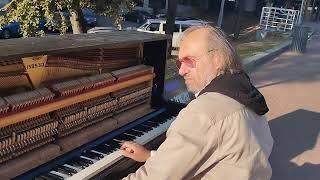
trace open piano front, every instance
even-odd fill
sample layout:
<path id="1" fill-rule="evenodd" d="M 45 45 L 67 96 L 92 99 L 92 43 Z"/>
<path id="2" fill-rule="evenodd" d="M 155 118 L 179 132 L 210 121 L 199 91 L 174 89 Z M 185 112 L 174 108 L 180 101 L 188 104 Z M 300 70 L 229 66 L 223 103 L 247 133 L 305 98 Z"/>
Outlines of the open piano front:
<path id="1" fill-rule="evenodd" d="M 17 39 L 6 40 L 1 42 L 0 51 L 0 179 L 98 179 L 102 177 L 120 177 L 136 168 L 140 165 L 123 157 L 118 149 L 121 141 L 135 141 L 155 149 L 164 139 L 164 134 L 182 106 L 175 106 L 163 99 L 165 68 L 167 54 L 168 36 L 129 31 L 119 31 L 106 33 L 54 36 L 37 38 Z"/>

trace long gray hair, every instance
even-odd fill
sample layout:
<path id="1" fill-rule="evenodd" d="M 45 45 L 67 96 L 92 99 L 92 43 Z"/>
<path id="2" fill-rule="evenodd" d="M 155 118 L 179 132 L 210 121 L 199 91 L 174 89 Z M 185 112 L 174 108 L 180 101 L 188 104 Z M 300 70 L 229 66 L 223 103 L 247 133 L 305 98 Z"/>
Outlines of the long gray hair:
<path id="1" fill-rule="evenodd" d="M 219 28 L 210 26 L 211 25 L 201 25 L 197 26 L 193 26 L 185 30 L 181 38 L 180 43 L 181 44 L 184 40 L 186 36 L 192 32 L 201 29 L 205 29 L 208 33 L 208 52 L 212 51 L 216 51 L 220 52 L 223 58 L 218 58 L 218 62 L 216 62 L 218 67 L 218 74 L 223 74 L 228 72 L 232 74 L 237 73 L 242 70 L 242 66 L 240 62 L 240 59 L 237 52 L 228 40 L 224 32 Z"/>

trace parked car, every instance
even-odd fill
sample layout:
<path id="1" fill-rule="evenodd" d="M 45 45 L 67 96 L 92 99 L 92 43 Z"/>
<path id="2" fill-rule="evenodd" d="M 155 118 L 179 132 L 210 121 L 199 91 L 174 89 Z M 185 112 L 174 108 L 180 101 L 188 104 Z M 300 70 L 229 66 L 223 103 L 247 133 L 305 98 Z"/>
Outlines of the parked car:
<path id="1" fill-rule="evenodd" d="M 118 30 L 114 27 L 95 27 L 90 29 L 86 32 L 89 33 L 100 33 L 109 32 L 116 31 Z"/>
<path id="2" fill-rule="evenodd" d="M 1 28 L 0 29 L 0 37 L 4 39 L 8 39 L 14 37 L 19 37 L 20 35 L 20 24 L 16 22 L 15 22 L 5 25 Z"/>
<path id="3" fill-rule="evenodd" d="M 95 27 L 97 24 L 97 17 L 94 11 L 90 9 L 83 9 L 82 12 L 85 20 L 88 27 Z"/>
<path id="4" fill-rule="evenodd" d="M 179 16 L 175 17 L 175 20 L 178 21 L 185 21 L 190 20 L 203 21 L 201 19 L 190 17 L 184 17 Z M 166 17 L 166 14 L 159 14 L 155 15 L 156 18 L 161 19 L 166 19 L 167 15 Z"/>
<path id="5" fill-rule="evenodd" d="M 15 22 L 2 26 L 4 27 L 0 28 L 0 37 L 6 39 L 13 37 L 15 37 L 19 36 L 20 32 L 19 34 L 19 30 L 20 26 L 19 23 Z M 4 11 L 0 11 L 0 16 L 5 16 L 6 12 Z"/>
<path id="6" fill-rule="evenodd" d="M 107 32 L 120 31 L 135 31 L 138 29 L 134 27 L 128 27 L 121 30 L 118 29 L 114 27 L 95 27 L 90 29 L 86 32 L 89 33 L 103 33 Z"/>
<path id="7" fill-rule="evenodd" d="M 199 20 L 191 20 L 177 21 L 176 19 L 175 24 L 175 28 L 173 33 L 172 42 L 172 47 L 177 48 L 179 47 L 179 43 L 182 33 L 188 28 L 192 26 L 208 24 L 208 22 Z M 139 27 L 138 26 L 137 31 L 144 32 L 160 34 L 165 34 L 166 28 L 166 21 L 161 19 L 148 19 L 146 22 Z"/>
<path id="8" fill-rule="evenodd" d="M 18 22 L 14 22 L 7 24 L 0 28 L 0 38 L 7 39 L 15 37 L 21 37 L 20 28 L 20 23 Z M 40 30 L 44 30 L 45 28 L 45 20 L 40 20 L 39 28 Z M 3 16 L 7 13 L 4 11 L 0 11 L 0 16 Z"/>
<path id="9" fill-rule="evenodd" d="M 152 17 L 154 16 L 149 13 L 145 11 L 139 10 L 134 10 L 130 12 L 128 12 L 128 13 L 124 15 L 125 20 L 135 22 L 139 24 L 142 23 L 148 19 L 154 18 Z"/>
<path id="10" fill-rule="evenodd" d="M 82 11 L 86 26 L 86 28 L 91 28 L 96 26 L 97 24 L 97 17 L 94 11 L 90 9 L 82 9 Z M 55 12 L 54 17 L 55 15 L 55 18 L 53 22 L 54 30 L 52 30 L 56 32 L 61 23 L 61 18 L 59 12 Z M 72 30 L 72 26 L 70 20 L 70 15 L 69 11 L 65 10 L 63 11 L 62 12 L 64 17 L 65 17 L 68 28 L 68 31 L 70 31 Z M 51 29 L 50 31 L 52 31 Z"/>

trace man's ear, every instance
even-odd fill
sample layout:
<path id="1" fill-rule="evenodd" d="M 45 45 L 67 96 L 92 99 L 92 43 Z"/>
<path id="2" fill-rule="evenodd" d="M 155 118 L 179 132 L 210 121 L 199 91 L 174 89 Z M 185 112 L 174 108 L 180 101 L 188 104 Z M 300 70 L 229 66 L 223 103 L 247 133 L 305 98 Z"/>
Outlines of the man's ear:
<path id="1" fill-rule="evenodd" d="M 224 56 L 224 53 L 220 51 L 216 51 L 215 53 L 211 53 L 214 55 L 212 55 L 212 59 L 214 63 L 213 64 L 213 68 L 215 72 L 216 77 L 217 76 L 221 74 L 225 69 L 226 64 L 225 63 L 225 58 L 226 58 L 228 57 Z"/>

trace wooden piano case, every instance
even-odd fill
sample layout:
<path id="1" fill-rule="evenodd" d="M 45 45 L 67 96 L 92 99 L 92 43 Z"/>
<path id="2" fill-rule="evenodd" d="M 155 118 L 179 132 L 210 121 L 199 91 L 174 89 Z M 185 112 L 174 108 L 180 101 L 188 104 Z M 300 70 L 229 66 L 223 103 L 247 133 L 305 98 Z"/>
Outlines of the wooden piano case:
<path id="1" fill-rule="evenodd" d="M 109 132 L 113 131 L 154 110 L 163 107 L 166 103 L 163 99 L 165 69 L 169 36 L 144 33 L 133 31 L 116 31 L 107 33 L 54 36 L 36 38 L 1 40 L 0 45 L 0 179 L 11 179 L 45 164 L 58 157 L 62 157 L 73 150 Z M 158 146 L 163 138 L 148 144 L 152 148 Z M 115 166 L 105 175 L 120 171 Z M 132 162 L 128 161 L 127 166 L 135 167 Z M 124 167 L 123 162 L 119 162 L 119 168 Z"/>

